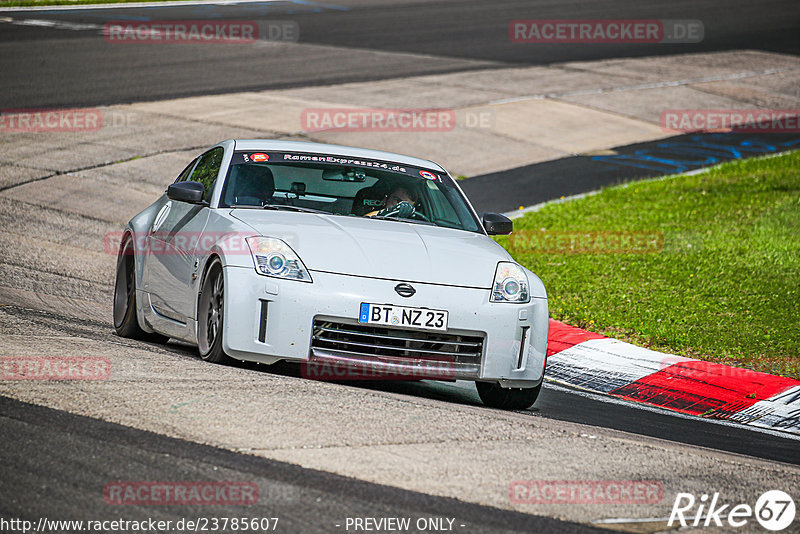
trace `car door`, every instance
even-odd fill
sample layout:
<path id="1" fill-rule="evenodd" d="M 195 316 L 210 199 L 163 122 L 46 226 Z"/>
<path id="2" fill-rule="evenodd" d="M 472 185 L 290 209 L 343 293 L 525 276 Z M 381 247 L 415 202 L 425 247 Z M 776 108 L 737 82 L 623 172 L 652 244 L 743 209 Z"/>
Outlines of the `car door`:
<path id="1" fill-rule="evenodd" d="M 149 252 L 140 256 L 140 260 L 142 264 L 142 270 L 141 287 L 147 293 L 151 300 L 154 298 L 151 288 L 151 279 L 158 278 L 160 270 L 158 262 L 150 261 L 152 257 L 161 251 L 164 245 L 164 240 L 159 237 L 156 233 L 161 226 L 172 207 L 172 201 L 164 194 L 158 201 L 158 210 L 144 238 L 145 246 L 143 251 Z M 189 163 L 173 182 L 176 183 L 188 180 L 197 163 L 200 158 L 198 157 Z M 152 274 L 155 266 L 156 275 Z"/>
<path id="2" fill-rule="evenodd" d="M 151 245 L 149 262 L 151 263 L 150 278 L 151 303 L 157 313 L 175 321 L 186 324 L 194 316 L 194 286 L 196 282 L 195 250 L 208 220 L 210 211 L 208 205 L 223 160 L 224 152 L 223 147 L 217 147 L 203 154 L 192 171 L 186 179 L 203 183 L 205 189 L 203 199 L 206 204 L 200 205 L 168 200 L 156 217 L 150 232 Z"/>

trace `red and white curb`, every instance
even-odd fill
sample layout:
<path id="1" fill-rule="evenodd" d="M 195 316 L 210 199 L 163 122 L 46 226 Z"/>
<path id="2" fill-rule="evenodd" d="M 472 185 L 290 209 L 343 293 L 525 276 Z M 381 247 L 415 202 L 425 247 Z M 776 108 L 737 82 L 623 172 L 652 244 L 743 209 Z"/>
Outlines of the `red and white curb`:
<path id="1" fill-rule="evenodd" d="M 548 342 L 548 353 L 545 378 L 550 381 L 600 394 L 660 407 L 686 414 L 727 421 L 800 435 L 800 381 L 789 378 L 657 352 L 570 326 L 550 319 Z"/>

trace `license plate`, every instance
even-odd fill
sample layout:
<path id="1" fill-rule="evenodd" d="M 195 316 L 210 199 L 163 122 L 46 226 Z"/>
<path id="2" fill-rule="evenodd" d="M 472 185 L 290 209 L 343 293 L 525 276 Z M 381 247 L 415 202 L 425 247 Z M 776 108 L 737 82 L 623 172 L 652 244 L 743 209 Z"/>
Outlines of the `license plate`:
<path id="1" fill-rule="evenodd" d="M 380 304 L 360 303 L 359 323 L 363 323 L 396 327 L 414 328 L 443 331 L 447 329 L 448 311 Z"/>

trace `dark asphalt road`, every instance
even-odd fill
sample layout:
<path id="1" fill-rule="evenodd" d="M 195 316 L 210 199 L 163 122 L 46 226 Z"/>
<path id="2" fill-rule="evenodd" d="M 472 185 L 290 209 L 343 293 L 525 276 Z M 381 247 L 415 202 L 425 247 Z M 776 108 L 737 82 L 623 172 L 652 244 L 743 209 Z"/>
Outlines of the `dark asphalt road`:
<path id="1" fill-rule="evenodd" d="M 430 73 L 596 59 L 750 48 L 800 55 L 800 3 L 793 1 L 754 2 L 666 1 L 529 2 L 522 0 L 491 2 L 467 0 L 416 3 L 376 2 L 368 7 L 339 1 L 337 6 L 290 2 L 205 7 L 23 12 L 0 12 L 0 17 L 103 24 L 106 20 L 229 19 L 297 21 L 302 45 L 115 45 L 105 42 L 96 29 L 74 30 L 0 22 L 0 108 L 89 106 L 228 92 L 403 77 Z M 279 517 L 286 532 L 331 532 L 345 516 L 451 516 L 466 524 L 465 532 L 537 531 L 580 532 L 588 528 L 367 483 L 173 439 L 0 397 L 3 455 L 0 464 L 0 517 L 104 518 L 121 516 L 120 509 L 103 503 L 102 486 L 111 480 L 256 480 L 264 497 L 263 503 L 246 509 L 245 515 Z M 713 163 L 656 143 L 619 148 L 617 159 L 581 156 L 509 171 L 502 176 L 486 175 L 462 183 L 479 210 L 505 211 L 627 179 L 686 170 Z M 785 462 L 798 463 L 797 441 L 616 404 L 601 403 L 562 391 L 545 389 L 531 416 L 583 423 Z M 508 42 L 508 22 L 520 18 L 619 18 L 698 19 L 704 23 L 706 37 L 702 43 L 662 45 L 521 45 Z M 377 387 L 454 402 L 476 403 L 471 393 L 442 385 L 384 384 Z M 226 508 L 124 507 L 125 519 L 225 515 Z M 796 136 L 769 139 L 765 154 L 799 144 Z M 734 145 L 742 139 L 714 138 L 714 143 Z M 718 147 L 710 157 L 731 159 Z M 684 135 L 669 142 L 700 142 Z M 515 206 L 506 201 L 513 192 Z"/>
<path id="2" fill-rule="evenodd" d="M 800 134 L 705 133 L 681 135 L 656 141 L 641 143 L 615 148 L 613 154 L 573 156 L 470 178 L 459 183 L 477 211 L 508 212 L 558 198 L 597 190 L 602 187 L 646 178 L 686 172 L 741 158 L 772 154 L 800 148 Z"/>
<path id="3" fill-rule="evenodd" d="M 535 405 L 529 412 L 532 417 L 541 417 L 613 429 L 656 438 L 793 464 L 800 464 L 799 440 L 769 434 L 748 428 L 730 425 L 723 425 L 697 418 L 675 416 L 664 410 L 642 409 L 633 403 L 624 401 L 600 402 L 581 394 L 574 394 L 561 387 L 552 387 L 546 383 Z M 459 404 L 482 406 L 474 386 L 465 382 L 458 383 L 425 381 L 419 382 L 382 381 L 362 383 L 342 383 L 341 387 L 366 388 L 434 399 Z M 112 332 L 110 325 L 98 321 L 84 320 L 13 306 L 6 306 L 2 309 L 22 321 L 72 336 L 106 342 L 119 340 Z M 300 365 L 281 362 L 268 367 L 247 362 L 234 362 L 235 366 L 246 369 L 255 374 L 273 374 L 301 378 Z M 166 351 L 182 356 L 197 357 L 196 349 L 186 344 L 171 343 L 157 346 L 159 351 Z"/>
<path id="4" fill-rule="evenodd" d="M 443 0 L 427 2 L 375 1 L 368 4 L 346 0 L 332 3 L 290 1 L 233 5 L 62 11 L 0 12 L 17 23 L 0 22 L 0 108 L 86 106 L 239 91 L 370 80 L 481 68 L 547 64 L 559 62 L 736 49 L 754 49 L 796 54 L 800 52 L 800 3 L 792 0 L 774 0 L 765 2 L 696 0 L 640 2 L 633 0 L 565 1 L 561 2 L 514 0 L 487 2 L 480 0 Z M 301 46 L 265 44 L 251 45 L 158 45 L 108 44 L 96 29 L 72 30 L 19 22 L 30 19 L 101 25 L 108 20 L 286 20 L 298 23 Z M 509 22 L 515 19 L 560 19 L 695 19 L 704 23 L 704 41 L 690 44 L 513 44 L 508 37 Z"/>
<path id="5" fill-rule="evenodd" d="M 618 430 L 640 435 L 765 459 L 800 465 L 800 440 L 768 434 L 751 428 L 733 425 L 725 425 L 701 418 L 680 416 L 661 409 L 643 409 L 631 402 L 613 399 L 609 402 L 601 402 L 604 396 L 574 392 L 568 388 L 545 383 L 541 393 L 534 406 L 528 412 L 531 416 L 571 422 Z M 440 400 L 446 402 L 483 406 L 473 384 L 466 382 L 439 382 L 431 381 L 409 382 L 379 381 L 381 382 L 345 383 L 341 387 L 362 387 Z M 257 372 L 273 373 L 301 377 L 298 364 L 279 363 L 269 367 L 242 362 L 235 364 Z"/>
<path id="6" fill-rule="evenodd" d="M 622 402 L 602 402 L 599 395 L 586 396 L 571 392 L 568 388 L 556 387 L 546 383 L 530 414 L 535 417 L 542 417 L 606 428 L 744 455 L 794 464 L 800 464 L 800 443 L 797 439 L 784 438 L 737 426 L 717 424 L 711 421 L 690 417 L 678 417 L 663 410 L 643 410 Z M 424 382 L 415 384 L 397 384 L 376 386 L 383 389 L 448 401 L 480 405 L 476 392 L 471 388 L 459 388 L 446 383 Z"/>
<path id="7" fill-rule="evenodd" d="M 542 532 L 564 533 L 603 532 L 587 526 L 472 504 L 365 482 L 267 459 L 226 451 L 0 397 L 0 424 L 3 430 L 3 460 L 0 464 L 0 518 L 37 521 L 42 517 L 57 520 L 172 520 L 223 517 L 278 518 L 278 533 L 345 532 L 346 517 L 410 517 L 413 525 L 418 518 L 453 518 L 454 532 L 473 533 Z M 146 481 L 239 482 L 255 483 L 259 487 L 257 504 L 246 506 L 200 505 L 118 505 L 105 503 L 103 492 L 106 483 Z M 230 529 L 212 532 L 234 532 Z M 172 528 L 170 532 L 186 531 Z M 413 528 L 406 532 L 419 532 Z"/>

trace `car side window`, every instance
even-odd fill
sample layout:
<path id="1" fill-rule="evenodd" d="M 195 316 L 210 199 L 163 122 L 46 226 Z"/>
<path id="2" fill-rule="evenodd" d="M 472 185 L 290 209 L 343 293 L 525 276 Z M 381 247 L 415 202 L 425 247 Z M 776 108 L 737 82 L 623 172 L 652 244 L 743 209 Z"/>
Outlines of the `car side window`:
<path id="1" fill-rule="evenodd" d="M 177 177 L 174 182 L 175 183 L 181 182 L 187 180 L 190 174 L 196 163 L 199 158 L 195 158 Z"/>
<path id="2" fill-rule="evenodd" d="M 201 156 L 197 165 L 191 175 L 190 180 L 202 183 L 204 187 L 204 191 L 203 200 L 207 202 L 210 200 L 214 184 L 219 173 L 221 167 L 224 154 L 224 149 L 220 146 L 207 152 Z"/>

